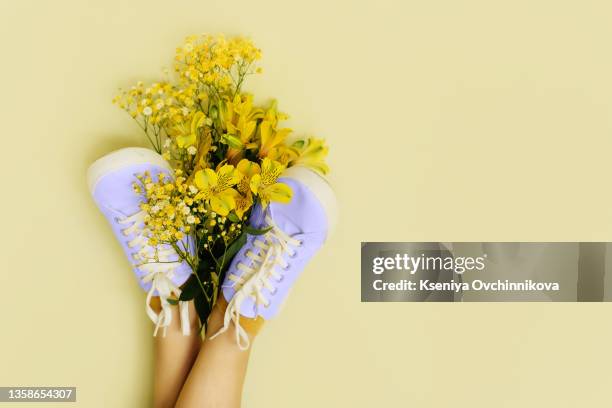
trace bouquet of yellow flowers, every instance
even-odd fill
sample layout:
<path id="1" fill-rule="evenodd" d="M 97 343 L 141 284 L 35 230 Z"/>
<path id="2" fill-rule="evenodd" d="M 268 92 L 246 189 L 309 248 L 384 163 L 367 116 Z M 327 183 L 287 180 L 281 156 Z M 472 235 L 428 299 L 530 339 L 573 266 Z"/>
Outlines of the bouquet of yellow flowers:
<path id="1" fill-rule="evenodd" d="M 300 164 L 323 174 L 329 172 L 324 160 L 329 150 L 320 138 L 292 138 L 292 130 L 282 125 L 289 116 L 280 112 L 275 101 L 262 106 L 256 103 L 252 95 L 243 92 L 242 88 L 247 77 L 262 72 L 256 65 L 262 53 L 250 40 L 240 37 L 226 38 L 222 36 L 201 35 L 188 37 L 176 51 L 173 80 L 169 79 L 147 85 L 140 82 L 126 90 L 122 90 L 112 101 L 130 114 L 142 129 L 154 149 L 170 163 L 175 177 L 154 177 L 150 174 L 140 174 L 134 183 L 134 191 L 143 197 L 141 208 L 145 213 L 144 224 L 149 246 L 170 245 L 192 269 L 192 275 L 182 288 L 180 298 L 167 299 L 172 304 L 193 299 L 203 328 L 216 299 L 219 285 L 232 258 L 245 243 L 247 234 L 265 234 L 265 230 L 252 229 L 246 222 L 255 203 L 259 202 L 263 208 L 273 201 L 285 203 L 293 199 L 290 186 L 276 180 L 285 168 Z M 196 251 L 188 251 L 183 243 L 187 237 L 195 245 Z"/>

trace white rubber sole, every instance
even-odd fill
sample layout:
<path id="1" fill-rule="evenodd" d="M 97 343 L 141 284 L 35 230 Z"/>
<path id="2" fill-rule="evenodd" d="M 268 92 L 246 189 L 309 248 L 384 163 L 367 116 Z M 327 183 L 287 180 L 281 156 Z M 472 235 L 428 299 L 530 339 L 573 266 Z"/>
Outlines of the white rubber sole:
<path id="1" fill-rule="evenodd" d="M 145 148 L 133 147 L 121 149 L 108 154 L 97 160 L 88 168 L 87 175 L 87 181 L 90 193 L 93 193 L 98 182 L 107 174 L 128 166 L 149 163 L 166 168 L 171 171 L 169 163 L 153 150 Z"/>
<path id="2" fill-rule="evenodd" d="M 329 227 L 327 237 L 329 237 L 337 225 L 338 219 L 338 206 L 335 194 L 331 186 L 325 177 L 314 171 L 302 166 L 294 166 L 285 170 L 281 177 L 291 178 L 304 184 L 317 198 L 323 207 L 327 217 Z"/>

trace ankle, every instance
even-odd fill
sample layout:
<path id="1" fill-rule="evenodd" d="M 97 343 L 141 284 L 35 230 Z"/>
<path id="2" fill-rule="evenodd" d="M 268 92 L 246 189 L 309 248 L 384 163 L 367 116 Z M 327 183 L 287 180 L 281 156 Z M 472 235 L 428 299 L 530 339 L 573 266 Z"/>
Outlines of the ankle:
<path id="1" fill-rule="evenodd" d="M 223 295 L 221 293 L 209 317 L 207 332 L 213 335 L 224 326 L 224 318 L 228 304 Z M 240 316 L 239 322 L 241 327 L 246 331 L 251 341 L 253 341 L 263 326 L 265 321 L 260 315 L 255 318 L 251 318 Z M 233 326 L 230 330 L 236 330 Z"/>

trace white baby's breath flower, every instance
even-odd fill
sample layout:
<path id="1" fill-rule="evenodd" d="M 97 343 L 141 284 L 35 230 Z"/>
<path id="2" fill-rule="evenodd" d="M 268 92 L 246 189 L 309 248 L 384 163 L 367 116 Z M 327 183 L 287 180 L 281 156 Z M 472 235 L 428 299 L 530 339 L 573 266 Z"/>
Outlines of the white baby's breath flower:
<path id="1" fill-rule="evenodd" d="M 197 152 L 197 150 L 195 146 L 190 146 L 187 150 L 187 152 L 191 155 L 195 155 Z"/>
<path id="2" fill-rule="evenodd" d="M 185 117 L 186 116 L 189 114 L 189 109 L 187 107 L 183 107 L 182 109 L 182 113 Z"/>
<path id="3" fill-rule="evenodd" d="M 193 215 L 189 215 L 186 219 L 187 223 L 190 224 L 194 224 L 195 222 L 195 217 Z"/>
<path id="4" fill-rule="evenodd" d="M 158 110 L 163 108 L 164 104 L 164 102 L 160 100 L 156 105 L 156 107 Z"/>
<path id="5" fill-rule="evenodd" d="M 168 148 L 170 146 L 171 142 L 170 138 L 168 138 L 164 141 L 164 145 L 162 145 L 166 148 Z"/>
<path id="6" fill-rule="evenodd" d="M 189 187 L 189 191 L 193 194 L 195 194 L 199 191 L 198 188 L 193 185 L 190 185 Z"/>
<path id="7" fill-rule="evenodd" d="M 185 51 L 189 52 L 193 51 L 193 45 L 190 43 L 186 43 L 184 46 Z"/>
<path id="8" fill-rule="evenodd" d="M 191 211 L 189 207 L 187 206 L 186 206 L 181 210 L 184 215 L 186 215 L 190 214 Z"/>
<path id="9" fill-rule="evenodd" d="M 152 108 L 148 106 L 143 109 L 143 114 L 146 116 L 150 116 L 153 112 Z"/>

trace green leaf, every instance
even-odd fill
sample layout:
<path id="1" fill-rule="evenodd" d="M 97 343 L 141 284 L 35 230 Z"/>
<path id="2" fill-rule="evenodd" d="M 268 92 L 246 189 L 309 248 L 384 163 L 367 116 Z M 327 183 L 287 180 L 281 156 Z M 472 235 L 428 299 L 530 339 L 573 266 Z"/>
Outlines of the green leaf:
<path id="1" fill-rule="evenodd" d="M 233 213 L 229 213 L 227 217 L 231 222 L 235 223 L 239 223 L 240 221 L 240 220 L 236 214 L 232 212 Z"/>
<path id="2" fill-rule="evenodd" d="M 237 252 L 243 247 L 246 242 L 247 237 L 246 236 L 247 234 L 243 232 L 227 249 L 224 256 L 222 258 L 222 262 L 219 268 L 219 273 L 223 272 L 225 267 Z"/>
<path id="3" fill-rule="evenodd" d="M 174 305 L 178 305 L 179 301 L 176 299 L 172 298 L 168 298 L 167 301 L 169 304 Z"/>
<path id="4" fill-rule="evenodd" d="M 217 146 L 217 150 L 214 153 L 218 161 L 221 161 L 225 159 L 225 157 L 227 149 L 227 145 L 225 144 L 221 144 Z"/>
<path id="5" fill-rule="evenodd" d="M 192 274 L 183 287 L 179 300 L 184 301 L 188 301 L 193 299 L 198 296 L 201 289 L 197 280 L 196 276 Z"/>
<path id="6" fill-rule="evenodd" d="M 200 331 L 205 333 L 208 318 L 212 309 L 212 305 L 208 301 L 205 296 L 198 296 L 194 301 L 195 306 L 201 325 Z"/>
<path id="7" fill-rule="evenodd" d="M 268 227 L 263 229 L 259 229 L 253 228 L 249 226 L 245 226 L 245 232 L 250 235 L 262 235 L 266 233 L 272 229 L 272 227 Z"/>

